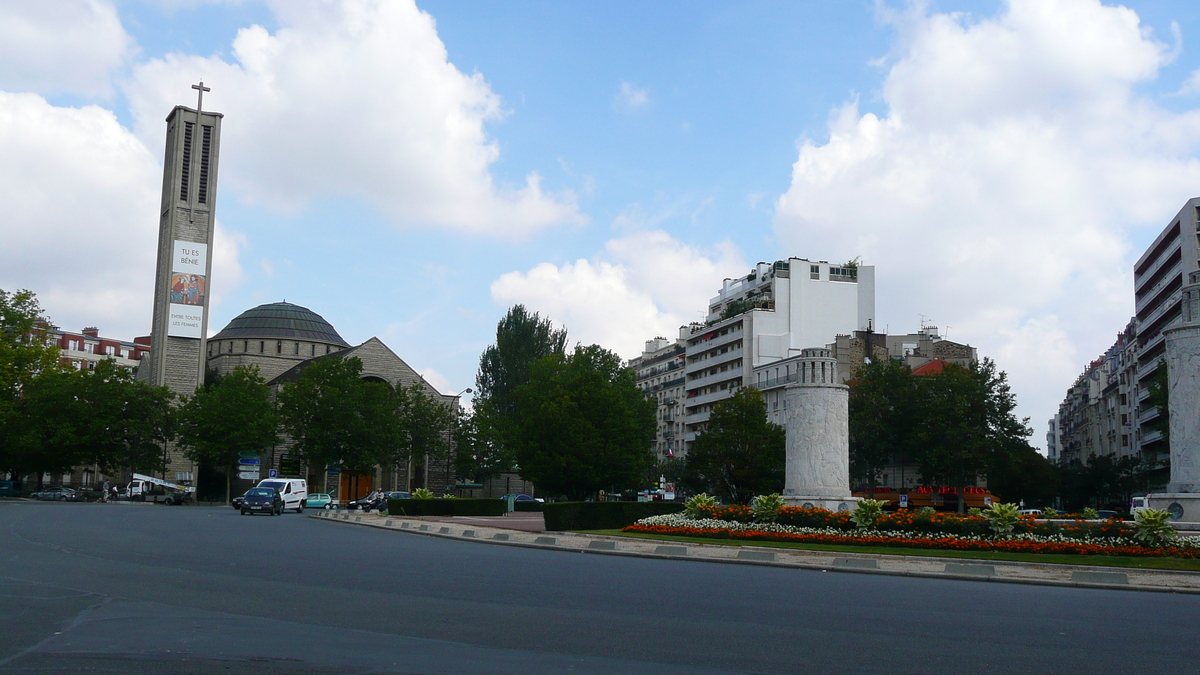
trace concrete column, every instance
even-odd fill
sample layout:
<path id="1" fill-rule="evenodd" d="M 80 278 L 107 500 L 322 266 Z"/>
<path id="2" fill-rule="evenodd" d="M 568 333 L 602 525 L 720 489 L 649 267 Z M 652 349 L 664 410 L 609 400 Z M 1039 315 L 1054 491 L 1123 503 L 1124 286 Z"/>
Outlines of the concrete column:
<path id="1" fill-rule="evenodd" d="M 784 498 L 790 505 L 842 510 L 854 507 L 849 485 L 848 430 L 848 386 L 839 383 L 837 362 L 826 349 L 804 349 L 799 364 L 799 377 L 797 382 L 786 387 L 784 419 L 786 434 L 786 461 Z"/>

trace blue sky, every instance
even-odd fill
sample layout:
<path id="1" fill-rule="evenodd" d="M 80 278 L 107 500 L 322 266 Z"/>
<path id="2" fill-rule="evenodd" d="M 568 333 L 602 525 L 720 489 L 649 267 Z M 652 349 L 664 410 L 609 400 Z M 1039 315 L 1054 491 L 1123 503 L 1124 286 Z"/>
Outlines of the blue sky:
<path id="1" fill-rule="evenodd" d="M 792 255 L 833 261 L 861 257 L 878 268 L 877 325 L 898 333 L 915 331 L 922 315 L 1006 369 L 1041 447 L 1046 421 L 1079 371 L 1111 343 L 1132 312 L 1132 261 L 1200 185 L 1200 49 L 1200 5 L 1184 2 L 1133 2 L 1120 6 L 1087 0 L 987 2 L 417 2 L 247 2 L 66 0 L 34 3 L 0 0 L 0 200 L 8 206 L 0 262 L 0 287 L 33 289 L 56 324 L 128 339 L 148 332 L 164 116 L 174 104 L 195 104 L 191 84 L 202 78 L 212 89 L 204 107 L 225 112 L 211 332 L 253 305 L 285 299 L 322 313 L 352 344 L 377 335 L 447 394 L 472 386 L 479 355 L 508 305 L 521 301 L 568 328 L 573 341 L 596 342 L 631 358 L 645 341 L 698 318 L 723 277 L 743 275 L 753 263 Z"/>

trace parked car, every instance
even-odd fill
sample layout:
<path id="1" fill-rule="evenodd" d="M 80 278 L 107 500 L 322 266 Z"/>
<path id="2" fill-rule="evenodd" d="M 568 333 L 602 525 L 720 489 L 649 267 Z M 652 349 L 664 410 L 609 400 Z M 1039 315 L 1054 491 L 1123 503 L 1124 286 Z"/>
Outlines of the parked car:
<path id="1" fill-rule="evenodd" d="M 240 510 L 244 500 L 245 494 L 241 496 L 235 497 L 231 500 L 231 504 L 234 509 Z"/>
<path id="2" fill-rule="evenodd" d="M 330 494 L 324 493 L 310 493 L 305 504 L 306 508 L 316 508 L 329 509 L 333 508 L 333 502 Z"/>
<path id="3" fill-rule="evenodd" d="M 405 491 L 393 491 L 385 493 L 386 499 L 410 499 L 412 498 L 410 493 Z"/>
<path id="4" fill-rule="evenodd" d="M 79 501 L 78 493 L 73 489 L 66 487 L 59 486 L 49 488 L 32 494 L 31 497 L 38 500 L 57 501 Z"/>
<path id="5" fill-rule="evenodd" d="M 249 490 L 245 493 L 240 511 L 241 515 L 249 515 L 255 512 L 265 512 L 271 515 L 282 515 L 284 506 L 280 493 L 273 488 L 265 487 L 257 487 Z"/>
<path id="6" fill-rule="evenodd" d="M 1097 518 L 1101 520 L 1106 520 L 1114 518 L 1120 518 L 1120 514 L 1114 510 L 1097 510 Z"/>
<path id="7" fill-rule="evenodd" d="M 544 502 L 544 499 L 539 498 L 535 498 L 529 495 L 525 494 L 517 494 L 515 495 L 504 495 L 501 499 L 506 499 L 510 497 L 510 496 L 515 497 L 515 501 L 522 502 L 520 501 L 533 502 Z"/>
<path id="8" fill-rule="evenodd" d="M 1032 508 L 1027 509 L 1021 509 L 1019 512 L 1020 515 L 1029 515 L 1042 516 L 1044 512 L 1042 509 Z"/>
<path id="9" fill-rule="evenodd" d="M 368 511 L 374 507 L 382 498 L 382 493 L 378 491 L 372 491 L 371 493 L 347 503 L 347 509 L 352 510 L 359 510 Z"/>

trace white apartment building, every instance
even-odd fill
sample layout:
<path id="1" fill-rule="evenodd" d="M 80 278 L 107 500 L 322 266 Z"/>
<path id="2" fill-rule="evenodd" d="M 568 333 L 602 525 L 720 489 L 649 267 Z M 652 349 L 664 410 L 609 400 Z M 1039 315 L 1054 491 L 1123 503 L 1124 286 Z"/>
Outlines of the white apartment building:
<path id="1" fill-rule="evenodd" d="M 759 264 L 746 277 L 725 281 L 719 294 L 710 301 L 708 321 L 681 327 L 679 336 L 685 347 L 685 365 L 683 446 L 684 451 L 704 428 L 715 403 L 730 397 L 735 389 L 753 382 L 753 371 L 757 367 L 799 355 L 802 349 L 827 346 L 839 335 L 872 328 L 874 321 L 875 270 L 873 266 L 833 264 L 800 258 Z"/>
<path id="2" fill-rule="evenodd" d="M 657 405 L 656 416 L 656 435 L 654 450 L 657 459 L 661 460 L 683 455 L 683 401 L 685 379 L 684 372 L 685 349 L 682 341 L 674 341 L 661 337 L 646 341 L 643 353 L 629 362 L 628 366 L 634 370 L 637 385 L 646 395 L 655 399 Z"/>
<path id="3" fill-rule="evenodd" d="M 1135 308 L 1137 327 L 1137 365 L 1134 392 L 1138 431 L 1138 449 L 1144 453 L 1157 453 L 1165 450 L 1160 433 L 1145 431 L 1143 426 L 1158 416 L 1158 410 L 1146 403 L 1148 392 L 1146 385 L 1155 375 L 1165 350 L 1163 329 L 1178 322 L 1181 315 L 1181 288 L 1189 273 L 1200 269 L 1200 198 L 1193 198 L 1186 203 L 1135 264 L 1134 273 Z"/>

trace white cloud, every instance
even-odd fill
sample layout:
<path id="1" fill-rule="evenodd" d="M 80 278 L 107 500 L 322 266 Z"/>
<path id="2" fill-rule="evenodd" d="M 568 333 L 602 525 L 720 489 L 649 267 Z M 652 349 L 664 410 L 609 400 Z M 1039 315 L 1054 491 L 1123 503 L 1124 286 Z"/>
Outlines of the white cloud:
<path id="1" fill-rule="evenodd" d="M 0 3 L 0 88 L 49 94 L 66 92 L 91 96 L 108 96 L 111 92 L 110 71 L 122 65 L 134 49 L 133 39 L 125 32 L 114 6 L 101 0 L 8 0 Z"/>
<path id="2" fill-rule="evenodd" d="M 544 192 L 539 174 L 531 171 L 520 186 L 498 185 L 489 171 L 501 149 L 485 132 L 485 123 L 503 118 L 501 101 L 480 74 L 466 75 L 451 64 L 431 18 L 411 1 L 345 0 L 341 2 L 273 4 L 281 27 L 273 34 L 258 25 L 240 30 L 231 48 L 235 60 L 175 54 L 138 65 L 126 90 L 139 134 L 151 148 L 163 136 L 161 118 L 173 105 L 189 101 L 187 85 L 201 78 L 213 89 L 205 98 L 206 108 L 223 112 L 222 183 L 235 185 L 247 198 L 283 209 L 301 208 L 309 199 L 327 197 L 366 197 L 399 224 L 444 226 L 472 232 L 517 237 L 551 225 L 585 222 L 571 192 Z"/>
<path id="3" fill-rule="evenodd" d="M 879 319 L 895 332 L 913 329 L 919 312 L 955 327 L 954 339 L 972 342 L 1009 372 L 1023 414 L 1033 416 L 1035 445 L 1044 443 L 1044 426 L 1076 374 L 1106 347 L 1132 314 L 1130 232 L 1158 231 L 1200 184 L 1200 112 L 1173 113 L 1136 94 L 1134 86 L 1153 78 L 1172 55 L 1127 8 L 1103 6 L 1094 0 L 1011 0 L 997 16 L 972 22 L 964 15 L 927 14 L 922 4 L 891 18 L 900 37 L 882 88 L 887 115 L 861 114 L 855 100 L 832 112 L 827 143 L 802 142 L 789 189 L 776 203 L 776 233 L 786 250 L 819 250 L 877 265 Z"/>
<path id="4" fill-rule="evenodd" d="M 52 106 L 39 95 L 0 92 L 0 202 L 6 211 L 0 225 L 0 289 L 27 288 L 35 292 L 48 315 L 61 327 L 77 330 L 87 325 L 97 325 L 104 335 L 126 339 L 149 333 L 157 241 L 161 170 L 154 157 L 109 111 L 95 106 L 68 108 Z M 241 236 L 218 227 L 214 243 L 214 301 L 238 283 L 242 275 L 235 256 Z"/>
<path id="5" fill-rule="evenodd" d="M 438 371 L 432 368 L 426 368 L 420 371 L 420 375 L 440 393 L 450 395 L 458 393 L 453 387 L 448 379 Z"/>
<path id="6" fill-rule="evenodd" d="M 628 82 L 622 81 L 620 85 L 619 90 L 614 100 L 615 105 L 619 108 L 630 111 L 644 107 L 650 102 L 649 91 L 644 88 L 639 88 Z"/>
<path id="7" fill-rule="evenodd" d="M 708 252 L 686 245 L 660 230 L 636 233 L 607 242 L 604 253 L 592 260 L 582 259 L 560 266 L 545 262 L 526 272 L 515 271 L 505 274 L 491 284 L 492 300 L 501 306 L 522 303 L 568 329 L 570 342 L 596 343 L 629 359 L 642 351 L 645 341 L 656 336 L 676 337 L 680 325 L 702 318 L 710 299 L 720 287 L 722 279 L 745 273 L 748 267 L 731 244 L 723 244 Z"/>

